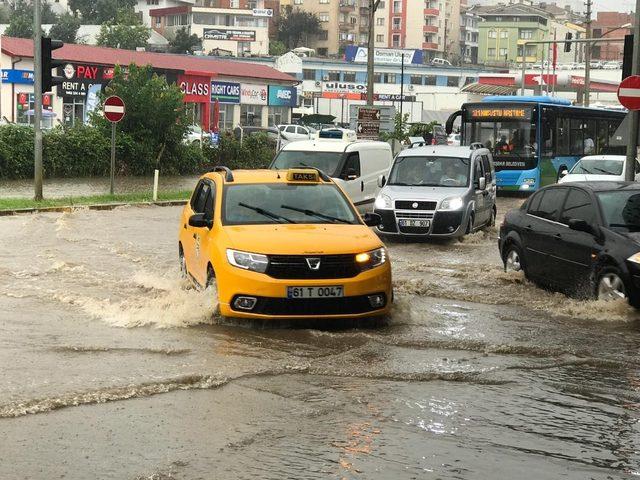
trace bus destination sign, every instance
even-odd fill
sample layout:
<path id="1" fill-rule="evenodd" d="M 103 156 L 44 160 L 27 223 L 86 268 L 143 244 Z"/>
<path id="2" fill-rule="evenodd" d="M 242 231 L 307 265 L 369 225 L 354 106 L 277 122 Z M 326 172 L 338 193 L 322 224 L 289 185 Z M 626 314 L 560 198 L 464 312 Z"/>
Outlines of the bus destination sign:
<path id="1" fill-rule="evenodd" d="M 469 113 L 471 119 L 490 118 L 502 118 L 525 119 L 531 119 L 531 109 L 525 108 L 512 107 L 510 108 L 470 108 Z"/>

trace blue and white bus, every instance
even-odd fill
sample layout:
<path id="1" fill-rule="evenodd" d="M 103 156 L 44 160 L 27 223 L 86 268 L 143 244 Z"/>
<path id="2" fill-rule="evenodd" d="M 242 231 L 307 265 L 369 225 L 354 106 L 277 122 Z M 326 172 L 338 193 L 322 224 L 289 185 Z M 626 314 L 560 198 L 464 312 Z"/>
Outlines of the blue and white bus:
<path id="1" fill-rule="evenodd" d="M 625 117 L 624 112 L 595 108 L 573 107 L 568 100 L 542 96 L 491 96 L 478 103 L 465 103 L 461 110 L 453 114 L 446 123 L 449 132 L 456 117 L 461 116 L 461 145 L 481 143 L 493 152 L 498 189 L 505 191 L 532 191 L 549 184 L 557 182 L 561 171 L 572 167 L 578 159 L 586 155 L 603 154 L 625 154 L 625 147 L 614 141 L 616 131 Z"/>

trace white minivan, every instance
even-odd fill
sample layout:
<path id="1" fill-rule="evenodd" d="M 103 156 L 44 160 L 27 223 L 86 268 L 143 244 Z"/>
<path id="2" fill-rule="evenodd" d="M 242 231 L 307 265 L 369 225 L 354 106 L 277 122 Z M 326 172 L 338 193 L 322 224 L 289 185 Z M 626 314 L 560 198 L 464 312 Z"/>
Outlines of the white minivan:
<path id="1" fill-rule="evenodd" d="M 270 169 L 286 169 L 304 166 L 308 166 L 318 168 L 336 181 L 347 194 L 355 205 L 361 211 L 371 211 L 380 187 L 378 187 L 378 177 L 386 175 L 392 164 L 393 158 L 391 146 L 386 142 L 363 140 L 353 140 L 322 138 L 306 141 L 299 141 L 288 144 L 280 150 L 270 165 Z"/>

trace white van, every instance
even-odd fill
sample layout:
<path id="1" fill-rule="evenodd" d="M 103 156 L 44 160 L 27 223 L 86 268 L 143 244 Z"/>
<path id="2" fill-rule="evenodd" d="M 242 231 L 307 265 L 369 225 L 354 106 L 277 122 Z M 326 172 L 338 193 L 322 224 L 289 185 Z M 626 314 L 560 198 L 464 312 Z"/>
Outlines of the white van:
<path id="1" fill-rule="evenodd" d="M 385 142 L 362 140 L 353 140 L 318 138 L 313 140 L 293 142 L 284 146 L 276 156 L 270 165 L 270 169 L 286 169 L 304 166 L 311 166 L 319 169 L 331 177 L 340 185 L 360 211 L 370 211 L 372 207 L 379 190 L 377 179 L 382 175 L 386 175 L 390 168 L 393 160 L 391 146 Z"/>

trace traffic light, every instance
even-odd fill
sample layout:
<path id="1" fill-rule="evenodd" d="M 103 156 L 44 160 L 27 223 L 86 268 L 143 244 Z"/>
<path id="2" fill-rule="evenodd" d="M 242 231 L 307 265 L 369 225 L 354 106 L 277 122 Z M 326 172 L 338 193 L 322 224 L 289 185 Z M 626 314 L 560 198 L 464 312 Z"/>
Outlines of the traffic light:
<path id="1" fill-rule="evenodd" d="M 623 61 L 622 74 L 622 81 L 626 78 L 631 75 L 633 58 L 633 42 L 634 34 L 625 35 L 624 44 Z"/>
<path id="2" fill-rule="evenodd" d="M 63 65 L 63 61 L 51 59 L 53 50 L 59 49 L 64 45 L 63 42 L 44 37 L 41 40 L 41 48 L 42 60 L 41 64 L 42 72 L 42 93 L 49 92 L 53 89 L 54 86 L 59 85 L 63 82 L 63 78 L 52 74 L 53 69 Z"/>
<path id="3" fill-rule="evenodd" d="M 565 42 L 564 47 L 564 52 L 570 52 L 571 50 L 571 42 Z M 573 36 L 574 35 L 570 32 L 567 32 L 565 36 L 565 40 L 572 40 Z"/>

